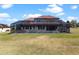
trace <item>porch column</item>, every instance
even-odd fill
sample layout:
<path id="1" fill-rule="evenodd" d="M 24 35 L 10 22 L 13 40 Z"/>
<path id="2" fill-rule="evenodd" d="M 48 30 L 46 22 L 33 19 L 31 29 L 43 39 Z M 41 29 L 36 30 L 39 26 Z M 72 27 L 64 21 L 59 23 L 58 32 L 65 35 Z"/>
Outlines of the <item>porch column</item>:
<path id="1" fill-rule="evenodd" d="M 59 27 L 58 25 L 56 31 L 59 31 Z"/>
<path id="2" fill-rule="evenodd" d="M 29 27 L 28 25 L 28 29 L 29 31 Z"/>
<path id="3" fill-rule="evenodd" d="M 35 26 L 35 30 L 38 30 L 38 26 Z"/>
<path id="4" fill-rule="evenodd" d="M 29 30 L 31 30 L 31 26 L 29 26 Z"/>
<path id="5" fill-rule="evenodd" d="M 16 31 L 16 23 L 14 27 L 15 29 Z"/>
<path id="6" fill-rule="evenodd" d="M 31 26 L 29 26 L 29 27 L 31 31 Z"/>
<path id="7" fill-rule="evenodd" d="M 32 30 L 34 30 L 34 27 L 32 25 Z"/>
<path id="8" fill-rule="evenodd" d="M 47 26 L 45 26 L 44 29 L 46 31 Z"/>

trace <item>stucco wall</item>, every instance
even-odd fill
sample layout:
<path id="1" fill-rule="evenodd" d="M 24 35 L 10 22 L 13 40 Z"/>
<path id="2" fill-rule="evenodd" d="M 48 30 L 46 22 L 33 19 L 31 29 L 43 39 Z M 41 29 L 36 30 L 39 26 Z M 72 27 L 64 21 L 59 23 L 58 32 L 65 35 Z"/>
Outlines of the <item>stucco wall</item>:
<path id="1" fill-rule="evenodd" d="M 10 32 L 10 28 L 0 28 L 0 32 Z"/>

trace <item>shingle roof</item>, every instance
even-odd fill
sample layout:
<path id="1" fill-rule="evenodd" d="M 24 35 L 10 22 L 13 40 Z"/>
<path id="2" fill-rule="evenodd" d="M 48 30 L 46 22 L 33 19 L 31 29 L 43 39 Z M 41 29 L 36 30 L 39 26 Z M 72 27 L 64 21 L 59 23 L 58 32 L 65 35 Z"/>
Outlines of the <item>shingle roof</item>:
<path id="1" fill-rule="evenodd" d="M 10 27 L 4 24 L 0 24 L 0 28 L 8 28 Z"/>
<path id="2" fill-rule="evenodd" d="M 37 18 L 56 18 L 58 17 L 50 16 L 40 16 Z"/>
<path id="3" fill-rule="evenodd" d="M 45 16 L 33 17 L 31 17 L 24 20 L 29 21 L 33 21 L 35 17 L 36 18 L 45 18 L 47 20 L 52 20 L 52 18 L 57 18 L 57 17 L 46 15 L 48 16 L 43 15 Z"/>

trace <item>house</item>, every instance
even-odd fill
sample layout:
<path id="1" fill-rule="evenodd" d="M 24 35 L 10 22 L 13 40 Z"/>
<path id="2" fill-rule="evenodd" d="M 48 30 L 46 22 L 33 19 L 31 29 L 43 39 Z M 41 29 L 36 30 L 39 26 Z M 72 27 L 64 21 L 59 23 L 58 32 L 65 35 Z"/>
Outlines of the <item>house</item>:
<path id="1" fill-rule="evenodd" d="M 59 20 L 61 19 L 53 16 L 40 16 L 38 17 L 30 18 L 20 21 L 19 21 L 12 23 L 10 27 L 11 27 L 11 32 L 22 33 L 64 33 L 62 32 L 66 33 L 69 33 L 70 31 L 70 26 L 68 21 L 67 23 L 61 20 Z"/>
<path id="2" fill-rule="evenodd" d="M 0 24 L 0 32 L 10 32 L 10 27 L 4 24 Z"/>

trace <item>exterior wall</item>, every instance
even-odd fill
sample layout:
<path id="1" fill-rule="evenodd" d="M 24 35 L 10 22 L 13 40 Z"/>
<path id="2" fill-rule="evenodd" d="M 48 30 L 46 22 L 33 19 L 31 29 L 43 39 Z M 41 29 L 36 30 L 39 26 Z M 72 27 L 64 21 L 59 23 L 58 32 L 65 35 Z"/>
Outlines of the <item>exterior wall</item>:
<path id="1" fill-rule="evenodd" d="M 10 28 L 0 28 L 0 32 L 10 32 Z"/>
<path id="2" fill-rule="evenodd" d="M 23 27 L 22 24 L 19 24 L 15 26 L 15 23 L 14 26 L 11 27 L 11 32 L 24 33 L 59 33 L 60 31 L 59 30 L 60 28 L 59 25 L 28 25 L 28 26 L 23 24 Z M 51 26 L 52 26 L 52 27 L 51 28 Z M 59 28 L 59 29 L 58 29 L 58 28 Z"/>
<path id="3" fill-rule="evenodd" d="M 31 22 L 25 21 L 18 22 L 11 24 L 11 32 L 14 33 L 14 32 L 19 33 L 69 33 L 70 31 L 70 29 L 69 24 L 66 23 L 62 21 L 57 18 L 56 19 L 48 20 L 41 18 L 41 21 L 40 18 L 36 18 L 38 19 L 34 19 L 34 21 L 29 21 Z M 44 29 L 39 29 L 39 27 L 41 27 L 44 26 Z M 49 26 L 47 25 L 52 25 L 52 27 L 51 26 L 49 30 Z M 57 28 L 55 29 L 56 28 L 52 29 L 50 29 L 54 27 L 55 27 Z M 28 29 L 26 29 L 28 24 L 28 27 L 29 25 Z M 34 26 L 34 27 L 31 26 L 35 25 Z M 40 25 L 42 26 L 37 26 Z M 48 28 L 47 29 L 47 27 L 48 27 Z"/>
<path id="4" fill-rule="evenodd" d="M 47 25 L 47 26 L 43 24 L 43 25 L 39 26 L 38 25 L 35 25 L 33 26 L 33 25 L 28 25 L 28 29 L 26 24 L 18 24 L 16 25 L 14 24 L 14 26 L 11 27 L 11 32 L 17 32 L 17 33 L 69 33 L 70 32 L 70 27 L 68 27 L 68 24 L 61 24 L 61 25 L 57 25 L 57 24 L 51 25 L 52 27 L 49 26 Z M 54 28 L 54 29 L 50 29 L 50 28 Z M 55 26 L 56 28 L 54 28 Z M 42 26 L 43 26 L 43 29 Z"/>

